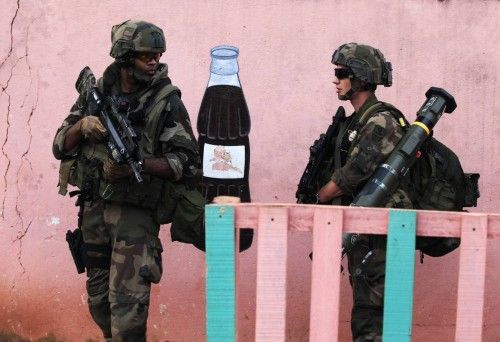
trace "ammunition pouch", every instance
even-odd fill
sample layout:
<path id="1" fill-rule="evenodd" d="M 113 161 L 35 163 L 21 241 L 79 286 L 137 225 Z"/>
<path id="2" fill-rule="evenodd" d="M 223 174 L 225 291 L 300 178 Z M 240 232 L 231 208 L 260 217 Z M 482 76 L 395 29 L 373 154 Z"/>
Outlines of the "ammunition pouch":
<path id="1" fill-rule="evenodd" d="M 76 158 L 61 160 L 59 171 L 59 181 L 58 183 L 59 191 L 58 193 L 63 196 L 67 194 L 67 190 L 68 184 L 76 185 L 74 177 L 75 172 L 74 172 L 76 165 Z"/>
<path id="2" fill-rule="evenodd" d="M 92 183 L 86 186 L 89 198 L 101 198 L 107 202 L 120 203 L 129 204 L 152 210 L 156 209 L 161 198 L 164 180 L 158 177 L 150 175 L 143 175 L 143 183 L 139 184 L 132 178 L 116 183 L 110 183 L 105 180 L 102 174 L 102 159 L 107 157 L 107 152 L 101 157 L 99 152 L 95 152 L 94 158 L 87 157 L 85 153 L 77 158 L 75 163 L 70 168 L 68 179 L 68 183 L 74 185 L 83 190 L 85 183 Z M 88 146 L 82 151 L 87 152 Z"/>
<path id="3" fill-rule="evenodd" d="M 69 172 L 68 179 L 68 183 L 76 187 L 82 191 L 84 198 L 79 199 L 79 201 L 89 201 L 98 198 L 99 194 L 102 164 L 102 160 L 95 158 L 89 158 L 83 154 L 77 157 Z"/>
<path id="4" fill-rule="evenodd" d="M 132 177 L 127 181 L 112 184 L 101 178 L 99 182 L 99 197 L 108 202 L 129 204 L 148 209 L 152 209 L 155 210 L 160 202 L 162 194 L 161 190 L 165 181 L 159 177 L 148 175 L 143 175 L 143 183 L 139 184 Z"/>

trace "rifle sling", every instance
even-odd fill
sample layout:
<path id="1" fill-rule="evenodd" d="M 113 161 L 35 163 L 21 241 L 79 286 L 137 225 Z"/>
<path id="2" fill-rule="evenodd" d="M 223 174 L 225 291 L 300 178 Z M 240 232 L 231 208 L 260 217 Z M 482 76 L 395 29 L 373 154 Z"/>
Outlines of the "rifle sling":
<path id="1" fill-rule="evenodd" d="M 340 169 L 342 166 L 341 150 L 340 148 L 343 137 L 349 125 L 348 126 L 348 121 L 344 120 L 342 120 L 339 124 L 338 133 L 336 137 L 335 143 L 334 156 L 334 171 Z M 342 201 L 342 196 L 341 196 L 334 198 L 331 203 L 333 205 L 341 205 Z"/>

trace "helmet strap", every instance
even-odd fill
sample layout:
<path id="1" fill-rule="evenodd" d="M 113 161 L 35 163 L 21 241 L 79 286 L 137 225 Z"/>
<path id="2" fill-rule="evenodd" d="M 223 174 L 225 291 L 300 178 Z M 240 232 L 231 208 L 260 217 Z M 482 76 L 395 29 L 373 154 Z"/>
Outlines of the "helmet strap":
<path id="1" fill-rule="evenodd" d="M 353 77 L 349 80 L 351 80 L 351 89 L 348 90 L 346 94 L 342 95 L 338 95 L 339 100 L 346 101 L 351 100 L 352 97 L 355 93 L 363 90 L 364 82 L 355 77 Z"/>
<path id="2" fill-rule="evenodd" d="M 343 95 L 338 95 L 339 100 L 343 101 L 347 101 L 350 100 L 355 92 L 352 88 L 345 94 Z"/>

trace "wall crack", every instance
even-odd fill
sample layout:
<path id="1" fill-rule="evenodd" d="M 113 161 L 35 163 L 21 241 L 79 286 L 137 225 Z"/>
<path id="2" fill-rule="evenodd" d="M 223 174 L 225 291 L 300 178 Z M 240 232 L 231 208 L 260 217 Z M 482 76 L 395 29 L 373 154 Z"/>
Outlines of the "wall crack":
<path id="1" fill-rule="evenodd" d="M 6 94 L 8 98 L 7 115 L 7 120 L 6 135 L 1 149 L 4 156 L 7 161 L 6 166 L 6 168 L 3 176 L 5 185 L 4 188 L 4 194 L 2 202 L 2 206 L 1 215 L 2 219 L 5 219 L 5 204 L 7 193 L 8 184 L 7 181 L 7 174 L 9 170 L 11 162 L 10 157 L 9 159 L 8 155 L 5 150 L 5 146 L 8 140 L 9 131 L 10 125 L 10 95 L 5 91 L 4 93 Z"/>
<path id="2" fill-rule="evenodd" d="M 7 160 L 6 165 L 6 169 L 3 176 L 5 185 L 4 188 L 4 194 L 2 202 L 2 209 L 0 213 L 0 217 L 5 220 L 5 205 L 7 190 L 7 174 L 10 167 L 11 161 L 5 151 L 5 146 L 8 140 L 9 131 L 10 125 L 10 118 L 9 120 L 10 112 L 10 105 L 11 105 L 9 92 L 6 91 L 8 87 L 10 80 L 12 77 L 12 72 L 13 68 L 11 68 L 11 72 L 5 86 L 2 86 L 2 94 L 5 93 L 8 98 L 8 104 L 6 118 L 6 135 L 2 145 L 2 153 Z M 17 5 L 16 10 L 10 24 L 10 35 L 9 50 L 6 56 L 0 64 L 0 70 L 12 54 L 13 48 L 14 37 L 13 32 L 13 27 L 16 19 L 19 12 L 20 6 L 20 0 L 17 0 Z M 17 63 L 19 60 L 15 62 Z"/>
<path id="3" fill-rule="evenodd" d="M 12 53 L 13 47 L 13 28 L 15 20 L 17 17 L 20 7 L 20 0 L 17 0 L 17 7 L 14 15 L 11 21 L 10 26 L 10 41 L 9 50 L 7 55 L 4 60 L 0 63 L 0 69 L 3 67 L 4 63 L 8 60 Z"/>

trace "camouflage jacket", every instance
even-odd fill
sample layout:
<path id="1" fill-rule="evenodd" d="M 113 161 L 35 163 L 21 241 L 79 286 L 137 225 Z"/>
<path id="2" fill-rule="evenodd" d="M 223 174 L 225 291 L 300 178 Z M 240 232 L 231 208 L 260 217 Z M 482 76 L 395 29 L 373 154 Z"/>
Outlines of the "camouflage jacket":
<path id="1" fill-rule="evenodd" d="M 345 195 L 355 197 L 357 193 L 372 175 L 376 168 L 386 160 L 404 134 L 404 130 L 389 111 L 383 110 L 372 113 L 364 125 L 360 127 L 348 150 L 345 163 L 339 168 L 334 171 L 331 178 L 341 189 Z M 412 208 L 411 201 L 403 183 L 390 198 L 385 207 Z M 349 129 L 355 127 L 365 112 L 378 101 L 374 94 L 361 106 L 358 112 L 353 113 L 349 125 L 344 131 L 346 136 L 353 132 Z"/>
<path id="2" fill-rule="evenodd" d="M 169 70 L 165 64 L 161 64 L 153 78 L 146 88 L 126 97 L 130 104 L 128 116 L 137 135 L 141 137 L 139 144 L 143 157 L 162 157 L 167 160 L 174 174 L 176 181 L 189 181 L 198 179 L 201 174 L 198 146 L 194 136 L 188 114 L 180 98 L 180 91 L 172 92 L 159 102 L 155 97 L 164 88 L 171 83 L 167 75 Z M 81 174 L 96 173 L 101 180 L 99 195 L 102 195 L 103 187 L 107 187 L 102 178 L 102 170 L 85 170 L 92 167 L 100 168 L 103 161 L 108 158 L 105 141 L 94 146 L 83 140 L 73 151 L 63 151 L 63 145 L 66 132 L 75 123 L 83 117 L 86 106 L 86 101 L 81 95 L 72 107 L 70 112 L 57 132 L 53 144 L 53 155 L 60 160 L 77 160 L 76 165 L 71 163 L 71 168 L 65 168 L 69 173 L 69 183 L 81 187 Z M 124 200 L 131 203 L 143 201 L 148 192 L 160 192 L 163 186 L 162 180 L 154 176 L 145 175 L 145 184 L 135 184 L 133 177 L 122 182 L 121 187 L 128 193 L 141 193 L 140 196 Z M 117 65 L 113 63 L 106 70 L 102 78 L 97 81 L 97 85 L 105 95 L 123 95 L 120 91 Z M 79 162 L 85 159 L 97 159 L 102 163 Z M 115 193 L 119 194 L 120 186 L 114 186 Z M 160 119 L 152 120 L 153 115 Z M 158 195 L 152 201 L 158 201 Z M 115 196 L 118 202 L 123 200 Z M 152 127 L 155 122 L 159 127 Z"/>

